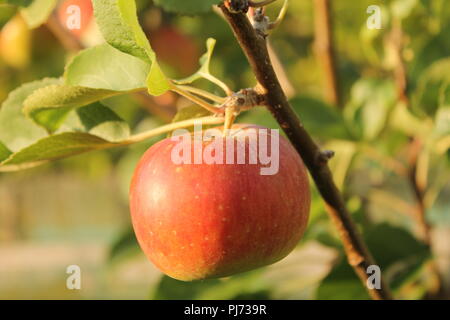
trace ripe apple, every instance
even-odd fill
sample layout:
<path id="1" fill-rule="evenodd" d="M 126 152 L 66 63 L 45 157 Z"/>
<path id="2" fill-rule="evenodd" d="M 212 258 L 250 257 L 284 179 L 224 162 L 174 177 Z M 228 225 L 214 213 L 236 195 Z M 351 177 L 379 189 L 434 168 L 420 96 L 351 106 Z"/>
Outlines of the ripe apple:
<path id="1" fill-rule="evenodd" d="M 20 14 L 18 14 L 4 25 L 1 31 L 0 38 L 0 58 L 8 65 L 15 68 L 20 69 L 26 68 L 30 62 L 31 50 L 31 33 L 25 21 Z"/>
<path id="2" fill-rule="evenodd" d="M 61 24 L 64 27 L 77 37 L 80 37 L 88 28 L 93 18 L 93 8 L 91 0 L 64 0 L 58 8 L 58 17 Z"/>
<path id="3" fill-rule="evenodd" d="M 279 165 L 278 172 L 272 175 L 261 175 L 262 161 L 252 165 L 248 160 L 242 164 L 178 164 L 173 161 L 173 151 L 180 142 L 167 138 L 149 148 L 136 167 L 130 189 L 130 208 L 133 226 L 139 243 L 144 253 L 162 272 L 176 279 L 186 281 L 227 276 L 273 263 L 283 258 L 292 251 L 302 236 L 308 222 L 310 203 L 310 189 L 306 170 L 298 153 L 284 137 L 279 136 Z M 252 131 L 258 134 L 267 128 L 251 125 L 236 125 L 232 128 L 240 130 L 230 136 L 223 142 L 232 140 L 234 144 L 234 152 L 245 150 L 245 159 L 249 159 L 249 148 L 255 138 L 259 142 L 262 138 L 256 135 L 242 140 L 238 138 Z M 193 153 L 200 149 L 205 150 L 213 142 L 202 141 L 192 144 L 189 150 Z M 194 133 L 188 137 L 194 141 Z M 269 146 L 274 143 L 267 138 Z"/>

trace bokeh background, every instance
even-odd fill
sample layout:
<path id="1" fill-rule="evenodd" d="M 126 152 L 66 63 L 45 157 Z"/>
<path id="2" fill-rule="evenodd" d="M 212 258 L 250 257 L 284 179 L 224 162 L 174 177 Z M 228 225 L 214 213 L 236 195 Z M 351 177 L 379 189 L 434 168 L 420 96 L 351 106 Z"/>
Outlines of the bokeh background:
<path id="1" fill-rule="evenodd" d="M 332 0 L 338 83 L 343 102 L 340 108 L 326 102 L 323 67 L 315 49 L 314 8 L 312 0 L 291 0 L 286 19 L 270 36 L 278 73 L 294 107 L 319 145 L 337 152 L 330 164 L 350 210 L 397 297 L 404 299 L 449 298 L 443 291 L 450 285 L 450 59 L 450 24 L 450 9 L 445 0 L 348 1 Z M 310 222 L 307 233 L 294 252 L 274 265 L 224 279 L 184 283 L 163 276 L 141 253 L 131 231 L 128 204 L 128 187 L 133 169 L 143 152 L 159 138 L 129 147 L 89 153 L 19 172 L 0 173 L 0 299 L 228 299 L 237 298 L 280 299 L 367 299 L 365 289 L 348 266 L 337 234 L 314 187 Z M 140 21 L 166 72 L 177 79 L 196 71 L 207 38 L 211 37 L 217 40 L 211 71 L 235 90 L 254 86 L 254 79 L 246 60 L 223 19 L 213 12 L 199 16 L 182 16 L 166 12 L 148 0 L 138 2 Z M 15 50 L 20 59 L 15 62 L 0 55 L 0 103 L 20 84 L 45 77 L 59 77 L 63 72 L 65 63 L 73 54 L 48 24 L 33 30 L 23 29 L 25 39 L 8 42 L 8 50 Z M 169 123 L 178 110 L 190 104 L 172 93 L 157 98 L 135 95 L 121 96 L 103 102 L 129 123 L 134 132 Z M 397 92 L 395 44 L 401 44 L 400 55 L 407 72 L 409 101 L 407 105 L 399 100 Z M 257 123 L 276 128 L 276 124 L 265 109 L 255 109 L 241 115 L 239 121 Z M 366 25 L 368 5 L 379 5 L 382 9 L 383 29 L 370 31 Z M 82 290 L 66 289 L 66 267 L 75 264 L 82 269 Z M 4 33 L 9 21 L 17 18 L 14 8 L 3 5 L 0 9 L 0 34 Z M 82 38 L 83 47 L 92 46 L 102 41 L 94 23 Z M 432 242 L 429 247 L 418 217 L 423 210 Z M 278 3 L 268 8 L 268 14 L 274 18 L 282 5 Z M 402 36 L 393 42 L 390 37 L 399 22 Z M 216 93 L 221 93 L 207 82 L 199 81 L 198 86 Z"/>

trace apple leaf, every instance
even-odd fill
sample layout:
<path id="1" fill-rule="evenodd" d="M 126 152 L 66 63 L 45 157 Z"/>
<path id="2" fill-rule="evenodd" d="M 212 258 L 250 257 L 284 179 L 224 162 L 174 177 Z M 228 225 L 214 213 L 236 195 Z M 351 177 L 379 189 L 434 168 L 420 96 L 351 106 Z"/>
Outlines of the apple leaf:
<path id="1" fill-rule="evenodd" d="M 0 4 L 8 4 L 13 5 L 20 6 L 24 7 L 29 5 L 31 4 L 33 0 L 0 0 Z"/>
<path id="2" fill-rule="evenodd" d="M 211 116 L 211 112 L 200 106 L 196 105 L 191 106 L 180 109 L 174 117 L 172 121 L 173 122 L 177 122 L 185 120 L 198 118 L 207 116 Z"/>
<path id="3" fill-rule="evenodd" d="M 444 58 L 435 62 L 425 70 L 419 79 L 417 87 L 413 97 L 413 109 L 417 114 L 422 115 L 426 114 L 427 115 L 433 116 L 436 112 L 443 100 L 445 100 L 445 94 L 447 91 L 448 83 L 450 83 L 450 58 Z"/>
<path id="4" fill-rule="evenodd" d="M 397 101 L 395 87 L 392 81 L 373 79 L 368 78 L 357 81 L 352 88 L 351 101 L 345 110 L 347 121 L 354 123 L 356 128 L 366 140 L 372 140 L 378 137 L 382 130 L 385 128 L 389 113 L 394 107 Z"/>
<path id="5" fill-rule="evenodd" d="M 109 108 L 97 102 L 77 109 L 70 112 L 66 120 L 57 133 L 68 132 L 66 131 L 77 132 L 87 132 L 109 141 L 112 142 L 118 142 L 126 140 L 130 135 L 130 129 L 127 123 Z"/>
<path id="6" fill-rule="evenodd" d="M 221 0 L 188 0 L 190 1 L 182 0 L 155 0 L 155 3 L 160 6 L 166 11 L 175 13 L 192 15 L 195 14 L 204 13 L 210 11 L 212 6 L 217 4 L 221 2 Z"/>
<path id="7" fill-rule="evenodd" d="M 353 138 L 352 133 L 349 126 L 341 114 L 334 108 L 319 100 L 310 97 L 302 96 L 297 96 L 290 101 L 294 109 L 297 113 L 306 129 L 314 136 L 327 140 L 333 139 L 352 140 Z"/>
<path id="8" fill-rule="evenodd" d="M 372 227 L 365 232 L 365 239 L 371 251 L 380 267 L 383 274 L 389 274 L 389 283 L 392 288 L 397 289 L 407 282 L 410 278 L 423 264 L 429 258 L 429 253 L 426 246 L 413 237 L 410 233 L 403 229 L 392 226 L 386 223 L 383 223 Z M 350 267 L 346 261 L 342 260 L 322 282 L 317 292 L 317 299 L 368 299 L 368 296 L 364 288 L 354 272 Z"/>
<path id="9" fill-rule="evenodd" d="M 20 150 L 14 153 L 8 152 L 9 150 L 0 146 L 0 158 L 4 162 L 0 162 L 0 171 L 13 171 L 31 167 L 50 161 L 90 151 L 119 146 L 129 137 L 130 130 L 127 124 L 111 110 L 99 103 L 95 103 L 87 106 L 72 110 L 68 118 L 58 133 L 42 138 Z M 72 132 L 64 132 L 64 130 L 69 130 Z"/>
<path id="10" fill-rule="evenodd" d="M 186 120 L 199 118 L 207 116 L 211 116 L 211 112 L 200 106 L 196 105 L 193 105 L 186 107 L 179 110 L 172 120 L 172 123 Z M 203 125 L 203 130 L 205 130 L 211 127 L 212 126 L 209 126 Z M 170 132 L 166 135 L 169 137 L 171 136 L 173 132 Z M 193 131 L 195 129 L 190 127 L 189 131 Z"/>
<path id="11" fill-rule="evenodd" d="M 203 300 L 206 299 L 218 300 L 249 299 L 270 299 L 269 285 L 263 276 L 263 269 L 258 269 L 253 271 L 243 273 L 219 280 L 217 279 L 211 279 L 187 282 L 176 280 L 164 275 L 161 279 L 157 287 L 151 296 L 151 299 L 160 300 L 185 299 Z"/>
<path id="12" fill-rule="evenodd" d="M 18 170 L 41 164 L 51 160 L 54 160 L 94 150 L 98 150 L 114 146 L 114 144 L 94 135 L 82 132 L 67 132 L 46 137 L 39 140 L 33 144 L 13 154 L 4 161 L 0 163 L 0 171 L 11 171 Z"/>
<path id="13" fill-rule="evenodd" d="M 153 62 L 155 55 L 144 33 L 139 25 L 136 12 L 136 5 L 134 0 L 93 0 L 94 13 L 96 21 L 105 40 L 112 46 L 121 51 L 139 58 L 148 63 Z"/>
<path id="14" fill-rule="evenodd" d="M 61 79 L 47 78 L 45 79 L 25 84 L 11 92 L 6 100 L 4 101 L 0 110 L 0 139 L 7 148 L 13 152 L 17 151 L 46 136 L 47 134 L 45 130 L 37 125 L 23 114 L 22 109 L 25 99 L 37 89 L 61 83 Z"/>
<path id="15" fill-rule="evenodd" d="M 38 124 L 43 127 L 51 133 L 56 131 L 62 123 L 70 110 L 74 108 L 84 106 L 92 103 L 122 93 L 120 92 L 102 89 L 96 89 L 81 87 L 76 87 L 63 84 L 54 84 L 35 90 L 24 102 L 24 113 Z"/>
<path id="16" fill-rule="evenodd" d="M 1 141 L 0 143 L 0 162 L 4 160 L 9 157 L 12 153 Z"/>
<path id="17" fill-rule="evenodd" d="M 123 257 L 129 257 L 142 252 L 141 251 L 132 226 L 129 226 L 126 230 L 122 232 L 114 242 L 111 247 L 109 251 L 108 260 L 111 263 L 117 262 L 121 261 Z"/>
<path id="18" fill-rule="evenodd" d="M 128 54 L 122 52 L 107 44 L 102 44 L 91 48 L 86 49 L 81 52 L 71 60 L 66 67 L 64 75 L 66 84 L 91 88 L 121 91 L 127 91 L 137 89 L 146 89 L 146 78 L 150 70 L 150 65 L 142 60 Z"/>
<path id="19" fill-rule="evenodd" d="M 206 44 L 206 48 L 207 50 L 202 56 L 199 60 L 200 64 L 200 68 L 197 72 L 190 76 L 186 78 L 178 80 L 175 80 L 175 83 L 180 84 L 189 84 L 199 79 L 204 78 L 205 75 L 209 75 L 210 74 L 210 70 L 209 70 L 211 59 L 214 49 L 216 42 L 216 40 L 212 38 L 208 38 Z"/>
<path id="20" fill-rule="evenodd" d="M 334 151 L 335 155 L 329 163 L 330 169 L 333 173 L 334 180 L 338 188 L 342 190 L 345 185 L 345 180 L 347 176 L 347 173 L 351 165 L 353 159 L 356 153 L 356 146 L 354 142 L 343 140 L 332 140 L 326 144 L 325 148 Z"/>
<path id="21" fill-rule="evenodd" d="M 26 22 L 31 29 L 36 28 L 46 22 L 49 16 L 57 5 L 57 0 L 33 0 L 29 5 L 21 9 L 21 13 Z"/>
<path id="22" fill-rule="evenodd" d="M 152 65 L 147 80 L 147 85 L 149 93 L 153 95 L 161 95 L 169 89 L 169 83 L 159 66 L 156 60 L 156 56 L 139 24 L 136 11 L 136 5 L 134 0 L 93 0 L 94 12 L 96 21 L 105 40 L 112 46 L 121 51 L 141 59 L 146 62 Z"/>

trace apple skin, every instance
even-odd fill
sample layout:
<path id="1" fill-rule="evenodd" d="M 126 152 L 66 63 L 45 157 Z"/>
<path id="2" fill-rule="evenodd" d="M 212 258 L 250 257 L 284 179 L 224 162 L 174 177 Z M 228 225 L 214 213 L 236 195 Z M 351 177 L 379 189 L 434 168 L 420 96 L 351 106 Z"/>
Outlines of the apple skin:
<path id="1" fill-rule="evenodd" d="M 91 0 L 67 0 L 62 2 L 58 8 L 57 12 L 59 21 L 62 26 L 78 38 L 80 38 L 87 29 L 93 18 L 93 6 Z M 67 26 L 67 21 L 70 17 L 70 15 L 67 11 L 68 7 L 72 5 L 79 6 L 81 15 L 80 18 L 80 29 L 69 29 Z"/>
<path id="2" fill-rule="evenodd" d="M 273 175 L 260 175 L 261 164 L 174 164 L 171 159 L 171 151 L 178 142 L 167 138 L 149 148 L 136 167 L 130 189 L 130 209 L 134 230 L 141 248 L 150 261 L 171 278 L 186 281 L 223 277 L 271 264 L 282 259 L 294 249 L 304 232 L 308 221 L 311 198 L 307 173 L 301 158 L 289 142 L 280 135 L 279 139 L 279 172 Z M 259 130 L 263 127 L 251 125 L 237 125 L 244 130 Z M 204 147 L 211 142 L 203 142 Z"/>

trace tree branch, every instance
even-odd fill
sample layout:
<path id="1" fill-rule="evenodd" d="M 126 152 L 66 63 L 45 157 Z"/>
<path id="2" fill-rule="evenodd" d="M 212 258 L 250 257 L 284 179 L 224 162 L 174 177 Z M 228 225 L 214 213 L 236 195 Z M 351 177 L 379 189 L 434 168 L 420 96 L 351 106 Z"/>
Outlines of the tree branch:
<path id="1" fill-rule="evenodd" d="M 325 80 L 324 87 L 326 100 L 330 103 L 341 108 L 341 100 L 337 77 L 336 66 L 336 58 L 334 50 L 332 21 L 331 12 L 331 5 L 329 0 L 314 0 L 315 26 L 315 51 L 318 60 L 323 66 Z"/>
<path id="2" fill-rule="evenodd" d="M 325 200 L 327 209 L 340 234 L 349 262 L 367 289 L 373 299 L 391 299 L 391 295 L 386 284 L 382 281 L 381 289 L 369 289 L 366 284 L 368 279 L 367 268 L 375 263 L 369 252 L 347 210 L 344 201 L 333 181 L 332 175 L 326 163 L 320 161 L 322 152 L 301 124 L 299 119 L 291 107 L 283 91 L 275 73 L 269 56 L 265 39 L 256 33 L 246 16 L 241 13 L 231 13 L 222 3 L 220 7 L 227 21 L 230 25 L 252 68 L 259 84 L 259 89 L 266 95 L 267 107 L 278 122 L 302 158 L 315 182 L 320 193 Z"/>

